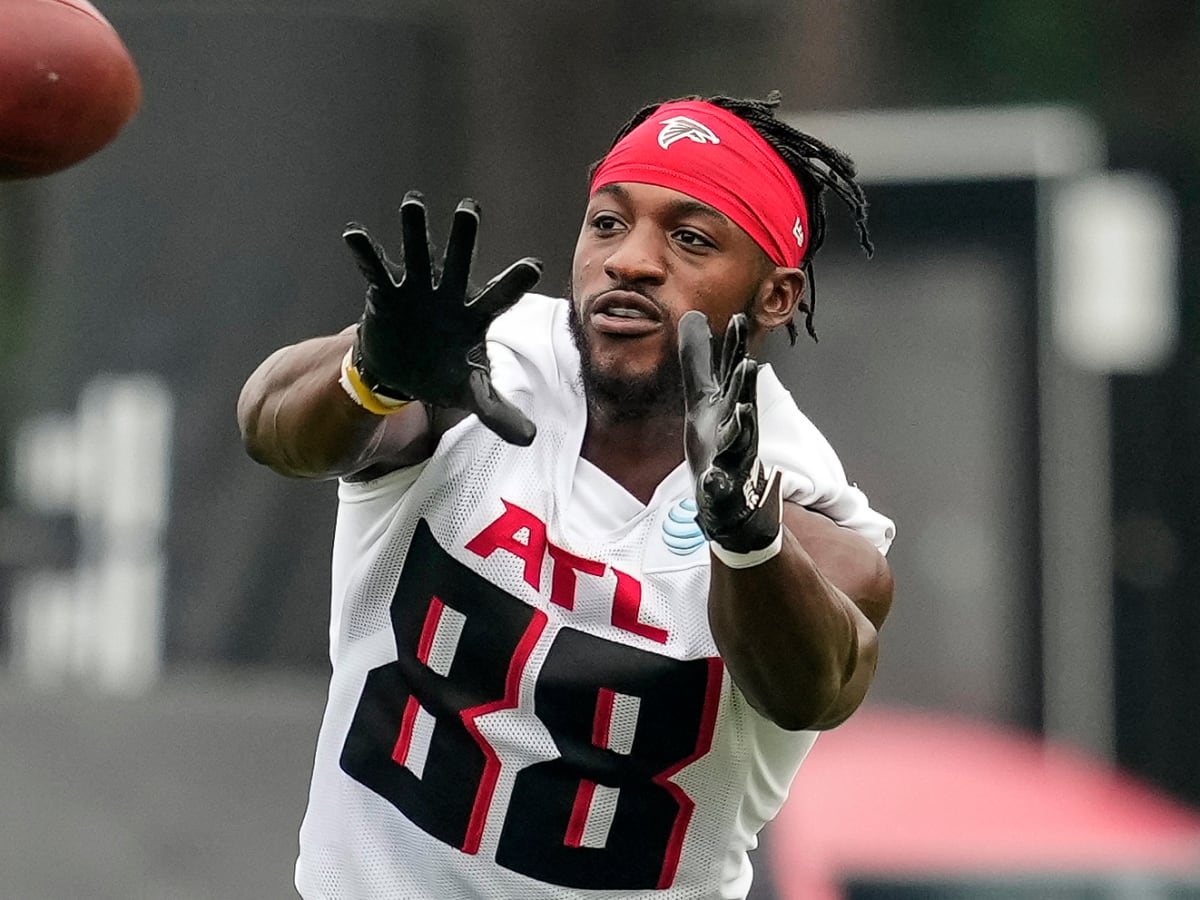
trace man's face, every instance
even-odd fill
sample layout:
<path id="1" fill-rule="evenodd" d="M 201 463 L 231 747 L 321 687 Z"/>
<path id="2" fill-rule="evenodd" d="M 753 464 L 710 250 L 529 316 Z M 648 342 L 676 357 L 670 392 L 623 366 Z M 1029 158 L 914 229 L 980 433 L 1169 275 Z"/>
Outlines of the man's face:
<path id="1" fill-rule="evenodd" d="M 767 275 L 773 268 L 765 254 L 741 228 L 710 206 L 674 189 L 638 183 L 623 183 L 602 188 L 591 197 L 576 246 L 572 276 L 571 330 L 583 360 L 584 381 L 591 401 L 601 403 L 614 415 L 632 419 L 662 412 L 679 415 L 683 407 L 676 335 L 678 319 L 693 308 L 706 313 L 714 334 L 723 333 L 732 314 L 747 311 L 754 327 L 753 311 Z"/>

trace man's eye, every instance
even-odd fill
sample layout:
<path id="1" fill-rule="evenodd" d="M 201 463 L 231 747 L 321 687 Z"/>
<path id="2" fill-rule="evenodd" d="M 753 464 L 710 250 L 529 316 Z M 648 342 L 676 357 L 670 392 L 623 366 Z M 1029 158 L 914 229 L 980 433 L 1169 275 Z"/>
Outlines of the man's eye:
<path id="1" fill-rule="evenodd" d="M 604 214 L 595 216 L 592 220 L 592 227 L 597 230 L 603 232 L 613 231 L 620 227 L 620 222 L 615 216 Z"/>
<path id="2" fill-rule="evenodd" d="M 712 242 L 706 237 L 698 232 L 688 229 L 680 229 L 675 232 L 676 239 L 682 243 L 687 245 L 699 247 L 709 247 L 713 246 Z"/>

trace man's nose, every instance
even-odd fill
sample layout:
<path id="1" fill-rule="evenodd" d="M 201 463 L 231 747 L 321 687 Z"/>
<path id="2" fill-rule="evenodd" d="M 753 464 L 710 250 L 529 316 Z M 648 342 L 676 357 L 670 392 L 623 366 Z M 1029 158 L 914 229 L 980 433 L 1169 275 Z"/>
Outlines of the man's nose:
<path id="1" fill-rule="evenodd" d="M 661 283 L 665 278 L 665 268 L 664 249 L 661 238 L 650 233 L 650 229 L 635 227 L 624 236 L 605 260 L 604 268 L 607 275 L 616 282 L 640 282 Z"/>

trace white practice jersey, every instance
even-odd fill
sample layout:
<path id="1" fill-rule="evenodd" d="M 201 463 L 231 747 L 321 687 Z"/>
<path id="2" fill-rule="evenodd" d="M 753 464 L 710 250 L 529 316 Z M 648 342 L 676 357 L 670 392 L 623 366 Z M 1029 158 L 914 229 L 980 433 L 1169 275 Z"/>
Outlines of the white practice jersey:
<path id="1" fill-rule="evenodd" d="M 743 898 L 749 889 L 757 831 L 776 814 L 816 733 L 783 731 L 750 708 L 718 657 L 706 617 L 710 552 L 696 524 L 692 481 L 685 463 L 668 475 L 645 506 L 580 456 L 586 414 L 565 301 L 530 294 L 494 322 L 488 337 L 494 384 L 537 424 L 537 437 L 529 448 L 512 447 L 470 416 L 444 435 L 430 461 L 365 483 L 342 483 L 333 558 L 330 693 L 320 733 L 296 871 L 297 888 L 306 900 L 570 900 Z M 833 451 L 766 366 L 759 376 L 760 456 L 785 470 L 784 495 L 859 531 L 885 552 L 894 529 L 847 480 Z"/>

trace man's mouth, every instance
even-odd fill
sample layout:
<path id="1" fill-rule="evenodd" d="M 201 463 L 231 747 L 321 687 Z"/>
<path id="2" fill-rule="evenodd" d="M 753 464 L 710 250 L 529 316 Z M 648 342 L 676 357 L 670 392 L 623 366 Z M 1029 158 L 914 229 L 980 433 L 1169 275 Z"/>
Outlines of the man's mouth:
<path id="1" fill-rule="evenodd" d="M 626 307 L 618 307 L 611 307 L 603 312 L 607 315 L 628 318 L 650 318 L 644 310 Z"/>
<path id="2" fill-rule="evenodd" d="M 630 291 L 612 290 L 603 293 L 594 301 L 589 312 L 589 318 L 592 326 L 597 332 L 614 336 L 633 337 L 649 334 L 662 326 L 662 316 L 656 305 L 643 295 Z"/>

